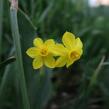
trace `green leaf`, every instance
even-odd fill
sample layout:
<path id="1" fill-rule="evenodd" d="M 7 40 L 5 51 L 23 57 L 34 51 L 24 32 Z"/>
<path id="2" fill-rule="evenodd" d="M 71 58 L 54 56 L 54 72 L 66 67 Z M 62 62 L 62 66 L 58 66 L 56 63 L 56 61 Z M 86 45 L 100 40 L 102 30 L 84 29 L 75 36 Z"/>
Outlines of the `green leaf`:
<path id="1" fill-rule="evenodd" d="M 15 61 L 16 60 L 15 56 L 12 56 L 10 57 L 4 61 L 0 63 L 0 68 L 1 68 L 7 65 L 8 64 L 9 64 Z"/>
<path id="2" fill-rule="evenodd" d="M 32 24 L 30 23 L 30 19 L 27 19 L 27 15 L 26 17 L 25 14 L 23 14 L 20 10 L 18 13 L 18 18 L 19 20 L 18 21 L 20 34 L 21 36 L 21 41 L 22 51 L 23 61 L 24 69 L 27 81 L 28 83 L 30 79 L 31 81 L 31 79 L 35 72 L 32 67 L 32 59 L 31 59 L 27 56 L 26 51 L 27 49 L 33 46 L 33 40 L 37 35 L 36 36 L 36 31 Z"/>

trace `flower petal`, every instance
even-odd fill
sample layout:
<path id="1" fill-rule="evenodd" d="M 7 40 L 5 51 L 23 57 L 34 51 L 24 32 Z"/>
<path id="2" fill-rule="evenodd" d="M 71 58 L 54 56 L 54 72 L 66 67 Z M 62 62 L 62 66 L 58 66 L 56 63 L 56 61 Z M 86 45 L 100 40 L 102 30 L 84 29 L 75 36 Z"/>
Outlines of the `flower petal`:
<path id="1" fill-rule="evenodd" d="M 78 47 L 77 48 L 76 46 L 75 51 L 78 55 L 79 58 L 83 53 L 83 49 Z"/>
<path id="2" fill-rule="evenodd" d="M 38 54 L 39 56 L 39 51 L 36 47 L 32 47 L 30 48 L 26 51 L 27 55 L 31 57 L 31 58 L 35 58 Z"/>
<path id="3" fill-rule="evenodd" d="M 44 44 L 47 48 L 49 53 L 52 54 L 53 54 L 55 46 L 55 41 L 53 39 L 50 39 L 46 40 Z"/>
<path id="4" fill-rule="evenodd" d="M 74 47 L 75 41 L 75 37 L 72 33 L 68 32 L 65 32 L 63 36 L 62 41 L 65 46 L 70 49 Z"/>
<path id="5" fill-rule="evenodd" d="M 53 46 L 55 45 L 55 41 L 53 39 L 50 39 L 46 40 L 44 44 L 48 47 Z"/>
<path id="6" fill-rule="evenodd" d="M 33 61 L 33 67 L 34 69 L 38 69 L 42 67 L 43 66 L 43 62 L 42 58 L 38 56 L 39 57 L 36 57 Z"/>
<path id="7" fill-rule="evenodd" d="M 74 63 L 75 59 L 69 60 L 71 59 L 68 59 L 66 65 L 67 68 Z"/>
<path id="8" fill-rule="evenodd" d="M 40 38 L 35 38 L 33 41 L 34 46 L 39 47 L 43 45 L 43 40 Z"/>
<path id="9" fill-rule="evenodd" d="M 67 60 L 66 66 L 67 68 L 76 61 L 80 59 L 81 55 L 78 55 L 78 57 L 70 59 Z"/>
<path id="10" fill-rule="evenodd" d="M 77 38 L 75 42 L 75 44 L 76 48 L 81 48 L 79 49 L 83 48 L 83 44 L 81 40 L 79 39 L 81 38 Z"/>
<path id="11" fill-rule="evenodd" d="M 79 56 L 80 58 L 83 53 L 83 50 L 79 48 L 78 50 L 77 48 L 77 52 Z"/>
<path id="12" fill-rule="evenodd" d="M 56 67 L 62 67 L 66 64 L 67 58 L 63 56 L 62 56 L 58 58 L 56 62 Z"/>
<path id="13" fill-rule="evenodd" d="M 83 53 L 83 49 L 80 50 L 80 55 L 84 54 Z"/>
<path id="14" fill-rule="evenodd" d="M 54 54 L 56 55 L 54 56 L 61 56 L 66 55 L 67 51 L 67 49 L 61 44 L 56 44 L 53 49 L 52 49 Z"/>
<path id="15" fill-rule="evenodd" d="M 55 66 L 55 60 L 52 55 L 48 55 L 48 56 L 44 58 L 44 63 L 47 67 L 52 68 L 56 67 Z"/>

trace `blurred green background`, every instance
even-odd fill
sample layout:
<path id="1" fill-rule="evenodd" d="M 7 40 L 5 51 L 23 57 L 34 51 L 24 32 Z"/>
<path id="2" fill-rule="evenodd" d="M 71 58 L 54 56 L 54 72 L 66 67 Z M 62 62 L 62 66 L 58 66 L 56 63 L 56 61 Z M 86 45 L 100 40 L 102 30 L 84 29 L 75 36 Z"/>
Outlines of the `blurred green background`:
<path id="1" fill-rule="evenodd" d="M 109 109 L 109 7 L 107 6 L 101 5 L 97 7 L 90 7 L 88 1 L 89 0 L 19 0 L 19 6 L 18 17 L 19 29 L 21 38 L 21 42 L 24 68 L 28 94 L 31 109 Z M 20 80 L 19 76 L 17 72 L 19 70 L 15 64 L 16 60 L 14 55 L 15 50 L 12 36 L 10 18 L 10 4 L 8 0 L 0 0 L 0 109 L 23 109 L 22 99 L 19 82 Z M 25 52 L 28 48 L 32 46 L 32 42 L 34 38 L 38 35 L 40 37 L 44 39 L 52 38 L 59 42 L 61 40 L 62 36 L 65 31 L 73 32 L 77 37 L 80 37 L 84 45 L 84 51 L 83 55 L 80 60 L 76 62 L 69 68 L 47 69 L 45 75 L 41 77 L 37 70 L 33 70 L 31 64 L 33 59 L 29 59 Z"/>

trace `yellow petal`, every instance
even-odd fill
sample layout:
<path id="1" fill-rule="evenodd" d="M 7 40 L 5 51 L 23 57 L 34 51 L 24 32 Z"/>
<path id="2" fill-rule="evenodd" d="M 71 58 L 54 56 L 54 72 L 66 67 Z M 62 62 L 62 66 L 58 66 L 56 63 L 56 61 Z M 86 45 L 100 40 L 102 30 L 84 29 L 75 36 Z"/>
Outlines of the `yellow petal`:
<path id="1" fill-rule="evenodd" d="M 55 60 L 52 55 L 48 55 L 47 57 L 44 57 L 44 63 L 47 67 L 52 68 L 56 67 L 55 66 Z"/>
<path id="2" fill-rule="evenodd" d="M 49 39 L 44 42 L 46 43 L 44 43 L 47 48 L 49 53 L 52 54 L 54 54 L 55 42 L 53 39 Z"/>
<path id="3" fill-rule="evenodd" d="M 42 58 L 38 56 L 39 57 L 36 57 L 33 61 L 33 67 L 34 69 L 38 69 L 42 67 L 43 66 L 43 62 Z"/>
<path id="4" fill-rule="evenodd" d="M 70 49 L 74 47 L 75 41 L 75 37 L 72 33 L 68 32 L 65 32 L 63 36 L 62 41 L 65 46 Z"/>
<path id="5" fill-rule="evenodd" d="M 48 47 L 53 46 L 55 45 L 55 41 L 53 39 L 50 39 L 46 40 L 44 44 Z"/>
<path id="6" fill-rule="evenodd" d="M 75 51 L 78 55 L 79 58 L 83 53 L 83 49 L 78 47 L 78 49 L 76 46 Z"/>
<path id="7" fill-rule="evenodd" d="M 57 56 L 62 56 L 66 55 L 67 51 L 67 49 L 61 44 L 56 44 L 53 49 L 52 49 L 54 54 Z"/>
<path id="8" fill-rule="evenodd" d="M 84 54 L 83 53 L 83 49 L 80 50 L 80 55 Z"/>
<path id="9" fill-rule="evenodd" d="M 30 48 L 26 51 L 27 55 L 31 57 L 31 58 L 35 58 L 38 54 L 39 56 L 39 51 L 36 47 L 32 47 Z"/>
<path id="10" fill-rule="evenodd" d="M 72 58 L 68 58 L 66 66 L 67 68 L 72 64 L 79 59 L 80 59 L 81 55 L 82 54 L 78 54 L 78 56 L 74 58 L 70 59 Z"/>
<path id="11" fill-rule="evenodd" d="M 35 38 L 33 41 L 34 46 L 39 47 L 41 47 L 43 44 L 43 40 L 40 38 Z"/>
<path id="12" fill-rule="evenodd" d="M 77 51 L 79 55 L 79 57 L 83 54 L 83 50 L 81 49 L 77 49 Z"/>
<path id="13" fill-rule="evenodd" d="M 66 68 L 67 66 L 67 68 L 74 63 L 75 59 L 70 60 L 69 58 L 67 61 Z"/>
<path id="14" fill-rule="evenodd" d="M 77 38 L 75 42 L 76 49 L 77 48 L 83 48 L 83 44 L 81 40 L 79 39 L 81 38 Z"/>
<path id="15" fill-rule="evenodd" d="M 67 58 L 62 56 L 58 58 L 56 62 L 56 67 L 62 67 L 66 64 Z"/>

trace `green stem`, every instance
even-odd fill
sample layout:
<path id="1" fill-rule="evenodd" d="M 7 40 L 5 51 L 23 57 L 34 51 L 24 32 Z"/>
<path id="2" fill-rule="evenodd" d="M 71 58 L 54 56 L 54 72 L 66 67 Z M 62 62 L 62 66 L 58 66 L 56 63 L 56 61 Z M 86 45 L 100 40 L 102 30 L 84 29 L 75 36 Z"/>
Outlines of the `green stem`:
<path id="1" fill-rule="evenodd" d="M 16 62 L 17 64 L 18 72 L 17 72 L 19 76 L 19 81 L 21 90 L 23 105 L 23 109 L 30 109 L 30 107 L 27 91 L 25 78 L 23 65 L 22 56 L 21 48 L 20 39 L 19 31 L 18 27 L 17 14 L 17 8 L 18 10 L 17 6 L 17 2 L 16 4 L 17 0 L 12 0 L 11 8 L 10 11 L 11 19 L 12 33 L 14 41 L 16 52 L 15 50 L 16 54 Z"/>
<path id="2" fill-rule="evenodd" d="M 2 47 L 2 32 L 3 24 L 2 26 L 3 22 L 3 4 L 4 0 L 0 0 L 0 61 L 1 63 L 1 59 Z"/>
<path id="3" fill-rule="evenodd" d="M 41 67 L 43 68 L 40 68 L 40 77 L 43 77 L 45 74 L 45 67 Z"/>

